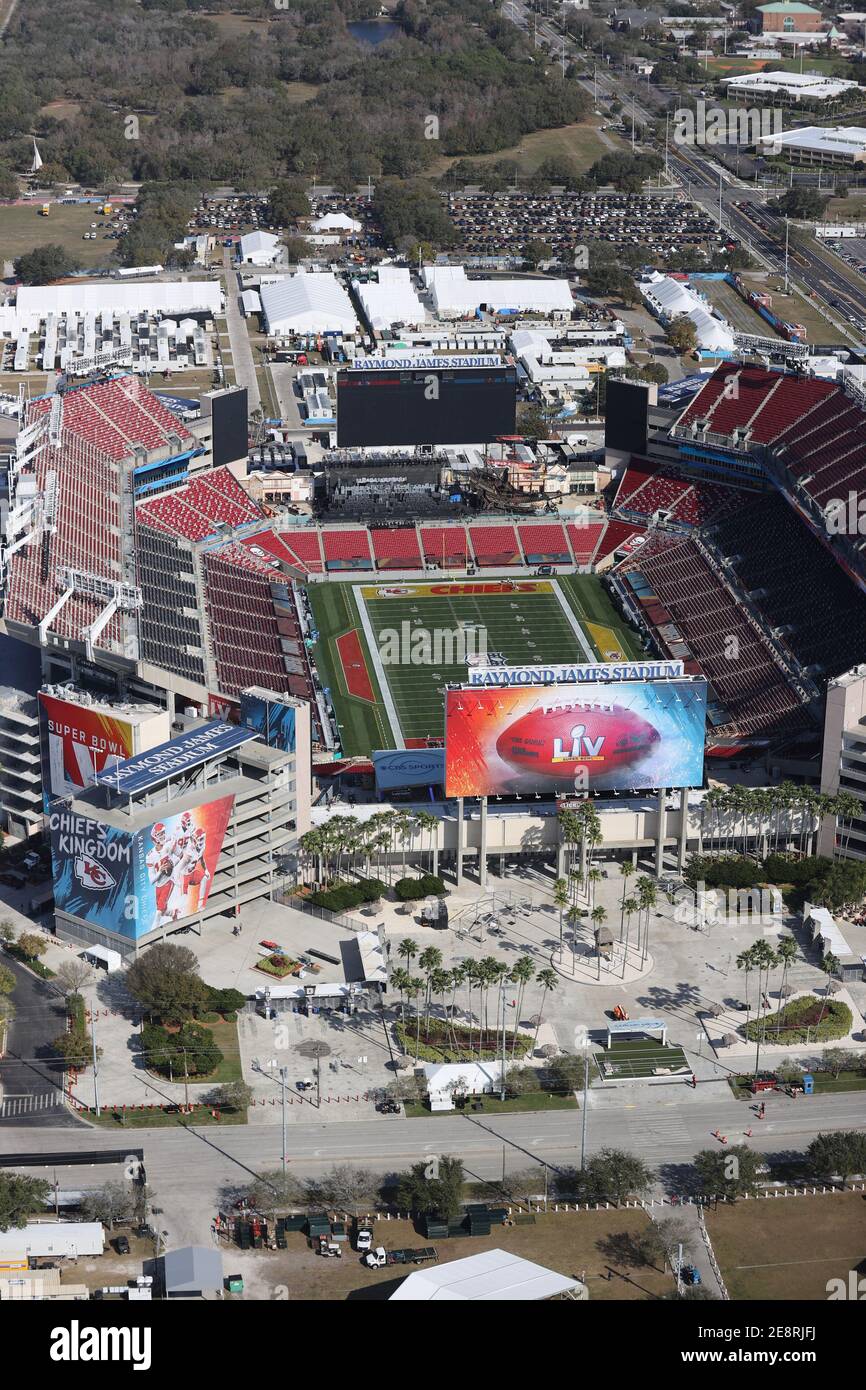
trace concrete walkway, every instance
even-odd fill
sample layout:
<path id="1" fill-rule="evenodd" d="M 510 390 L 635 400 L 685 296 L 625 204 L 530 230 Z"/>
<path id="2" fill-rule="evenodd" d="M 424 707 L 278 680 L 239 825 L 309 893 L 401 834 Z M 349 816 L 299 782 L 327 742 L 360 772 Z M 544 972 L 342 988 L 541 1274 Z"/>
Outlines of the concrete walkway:
<path id="1" fill-rule="evenodd" d="M 700 1273 L 702 1285 L 709 1289 L 715 1298 L 722 1299 L 723 1293 L 717 1277 L 712 1267 L 707 1249 L 704 1241 L 698 1216 L 698 1208 L 693 1205 L 685 1205 L 681 1207 L 650 1207 L 649 1213 L 653 1221 L 661 1228 L 669 1220 L 674 1220 L 686 1230 L 688 1242 L 684 1242 L 683 1257 L 684 1263 L 693 1265 Z"/>
<path id="2" fill-rule="evenodd" d="M 260 407 L 261 400 L 252 351 L 244 319 L 240 309 L 236 275 L 230 248 L 224 248 L 223 258 L 226 292 L 226 320 L 231 346 L 234 371 L 236 383 L 247 388 L 248 396 L 248 412 L 252 412 Z"/>

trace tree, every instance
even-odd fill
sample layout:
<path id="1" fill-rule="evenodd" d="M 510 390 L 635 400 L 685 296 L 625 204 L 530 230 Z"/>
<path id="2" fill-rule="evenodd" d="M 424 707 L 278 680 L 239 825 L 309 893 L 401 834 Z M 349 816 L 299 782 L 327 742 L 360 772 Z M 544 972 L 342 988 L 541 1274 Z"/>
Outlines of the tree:
<path id="1" fill-rule="evenodd" d="M 106 1183 L 100 1188 L 86 1194 L 83 1204 L 83 1210 L 88 1220 L 101 1222 L 112 1228 L 117 1221 L 128 1220 L 134 1216 L 136 1205 L 135 1193 L 129 1182 L 111 1181 Z"/>
<path id="2" fill-rule="evenodd" d="M 248 1186 L 243 1193 L 253 1208 L 262 1211 L 274 1211 L 279 1208 L 293 1207 L 299 1205 L 306 1200 L 305 1185 L 291 1173 L 277 1169 L 263 1171 Z"/>
<path id="3" fill-rule="evenodd" d="M 46 952 L 48 944 L 42 936 L 31 933 L 24 933 L 18 938 L 17 945 L 22 954 L 30 961 L 35 961 Z"/>
<path id="4" fill-rule="evenodd" d="M 0 940 L 6 945 L 11 944 L 16 939 L 12 922 L 8 919 L 3 919 L 0 923 Z"/>
<path id="5" fill-rule="evenodd" d="M 664 1268 L 666 1263 L 673 1267 L 681 1245 L 684 1255 L 689 1253 L 694 1235 L 681 1217 L 671 1217 L 663 1221 L 653 1221 L 637 1236 L 637 1247 L 647 1264 Z"/>
<path id="6" fill-rule="evenodd" d="M 180 1023 L 195 1016 L 196 1012 L 206 1006 L 208 998 L 208 987 L 198 975 L 198 959 L 188 948 L 169 942 L 158 942 L 130 966 L 126 975 L 126 986 L 129 993 L 150 1013 L 169 1023 Z"/>
<path id="7" fill-rule="evenodd" d="M 251 1105 L 253 1097 L 253 1088 L 241 1080 L 237 1080 L 217 1086 L 207 1097 L 207 1103 L 217 1109 L 238 1112 L 244 1111 Z"/>
<path id="8" fill-rule="evenodd" d="M 563 916 L 569 902 L 569 893 L 567 880 L 563 878 L 559 878 L 555 881 L 553 897 L 555 905 L 559 911 L 559 933 L 560 955 L 562 951 L 563 937 Z"/>
<path id="9" fill-rule="evenodd" d="M 539 264 L 544 261 L 550 261 L 553 257 L 553 247 L 547 242 L 539 238 L 534 238 L 524 245 L 523 250 L 524 259 L 531 265 L 533 269 L 537 269 Z"/>
<path id="10" fill-rule="evenodd" d="M 787 190 L 780 198 L 770 201 L 769 207 L 785 216 L 806 221 L 812 221 L 822 218 L 830 198 L 823 196 L 813 189 L 802 185 L 797 185 Z"/>
<path id="11" fill-rule="evenodd" d="M 830 1072 L 835 1080 L 841 1072 L 845 1070 L 856 1070 L 860 1059 L 858 1054 L 849 1049 L 836 1047 L 824 1049 L 821 1060 L 821 1068 Z"/>
<path id="12" fill-rule="evenodd" d="M 701 1191 L 708 1197 L 724 1197 L 734 1200 L 743 1196 L 753 1196 L 757 1190 L 759 1169 L 762 1157 L 745 1144 L 730 1146 L 724 1149 L 710 1149 L 701 1151 L 695 1155 L 694 1163 Z"/>
<path id="13" fill-rule="evenodd" d="M 666 340 L 681 357 L 693 353 L 697 345 L 697 330 L 695 324 L 686 314 L 675 317 L 669 324 L 666 330 Z"/>
<path id="14" fill-rule="evenodd" d="M 44 285 L 69 275 L 78 268 L 79 262 L 60 244 L 47 244 L 37 247 L 14 260 L 15 275 L 27 285 Z"/>
<path id="15" fill-rule="evenodd" d="M 854 1174 L 866 1174 L 866 1136 L 858 1131 L 838 1131 L 830 1133 L 819 1133 L 807 1148 L 807 1159 L 810 1169 L 816 1177 L 827 1180 L 839 1175 L 844 1188 L 848 1177 Z"/>
<path id="16" fill-rule="evenodd" d="M 19 191 L 19 182 L 17 177 L 11 167 L 4 160 L 0 164 L 0 198 L 5 199 L 14 199 L 18 197 Z"/>
<path id="17" fill-rule="evenodd" d="M 653 1176 L 652 1170 L 638 1157 L 625 1151 L 607 1147 L 602 1149 L 589 1160 L 582 1176 L 584 1190 L 589 1201 L 614 1201 L 618 1204 L 630 1196 L 639 1196 L 650 1186 Z"/>
<path id="18" fill-rule="evenodd" d="M 462 1160 L 448 1155 L 439 1157 L 433 1156 L 428 1160 L 416 1163 L 405 1173 L 399 1175 L 397 1186 L 397 1199 L 400 1206 L 410 1211 L 439 1214 L 445 1220 L 452 1220 L 460 1210 L 465 1183 Z"/>
<path id="19" fill-rule="evenodd" d="M 310 202 L 302 183 L 297 180 L 282 180 L 272 189 L 268 201 L 268 214 L 272 226 L 286 226 L 310 215 Z"/>
<path id="20" fill-rule="evenodd" d="M 17 981 L 14 975 L 10 969 L 0 963 L 0 995 L 8 995 L 12 993 L 16 986 Z"/>
<path id="21" fill-rule="evenodd" d="M 378 1192 L 379 1180 L 371 1171 L 362 1167 L 348 1163 L 335 1165 L 318 1178 L 310 1179 L 306 1184 L 307 1199 L 311 1204 L 341 1210 L 345 1210 L 374 1200 Z"/>
<path id="22" fill-rule="evenodd" d="M 55 973 L 55 982 L 66 996 L 76 992 L 92 978 L 92 966 L 85 961 L 78 958 L 64 961 Z"/>
<path id="23" fill-rule="evenodd" d="M 283 238 L 283 244 L 286 254 L 286 258 L 289 264 L 297 264 L 310 255 L 310 248 L 306 239 L 296 236 L 288 235 Z"/>
<path id="24" fill-rule="evenodd" d="M 542 986 L 542 996 L 538 1014 L 535 1035 L 533 1041 L 533 1052 L 536 1046 L 542 1020 L 544 1002 L 548 993 L 553 991 L 557 986 L 557 977 L 555 971 L 549 967 L 538 972 L 536 982 Z"/>
<path id="25" fill-rule="evenodd" d="M 25 1228 L 30 1216 L 43 1210 L 50 1193 L 50 1187 L 47 1181 L 6 1170 L 0 1170 L 0 1231 Z"/>

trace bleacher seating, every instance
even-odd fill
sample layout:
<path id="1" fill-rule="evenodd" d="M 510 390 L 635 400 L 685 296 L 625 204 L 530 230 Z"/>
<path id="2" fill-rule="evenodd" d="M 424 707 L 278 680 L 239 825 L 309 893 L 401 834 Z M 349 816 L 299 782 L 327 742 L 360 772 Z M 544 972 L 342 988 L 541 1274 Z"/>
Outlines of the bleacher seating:
<path id="1" fill-rule="evenodd" d="M 337 530 L 322 530 L 322 540 L 326 570 L 345 569 L 355 569 L 359 570 L 372 569 L 374 565 L 370 551 L 369 534 L 366 528 L 349 528 Z"/>
<path id="2" fill-rule="evenodd" d="M 411 570 L 423 570 L 423 562 L 415 527 L 401 527 L 390 529 L 371 529 L 371 541 L 377 567 L 381 569 L 392 568 Z"/>
<path id="3" fill-rule="evenodd" d="M 296 529 L 279 533 L 280 540 L 299 568 L 308 573 L 322 573 L 325 569 L 319 534 L 315 527 L 306 530 Z"/>
<path id="4" fill-rule="evenodd" d="M 587 520 L 586 524 L 568 523 L 567 532 L 575 563 L 581 566 L 586 566 L 590 564 L 596 552 L 599 542 L 605 531 L 608 523 L 606 517 L 600 515 L 598 519 Z"/>
<path id="5" fill-rule="evenodd" d="M 642 459 L 638 461 L 642 466 L 636 467 L 633 462 L 628 465 L 620 481 L 612 509 L 632 510 L 631 501 L 643 486 L 653 477 L 656 470 L 648 461 Z"/>
<path id="6" fill-rule="evenodd" d="M 272 577 L 241 546 L 235 545 L 204 555 L 205 602 L 220 691 L 234 695 L 251 684 L 275 684 L 275 688 L 282 689 L 286 684 L 286 666 L 274 612 L 270 586 Z"/>
<path id="7" fill-rule="evenodd" d="M 594 558 L 595 564 L 604 559 L 618 550 L 634 537 L 644 533 L 646 528 L 636 523 L 614 520 L 609 523 L 605 532 L 598 545 Z"/>
<path id="8" fill-rule="evenodd" d="M 465 528 L 461 525 L 445 527 L 421 526 L 421 538 L 425 563 L 436 565 L 443 569 L 454 568 L 464 568 L 467 562 L 468 542 Z"/>
<path id="9" fill-rule="evenodd" d="M 522 564 L 522 560 L 518 541 L 512 525 L 478 525 L 470 528 L 469 534 L 476 563 L 481 568 L 505 567 Z"/>
<path id="10" fill-rule="evenodd" d="M 571 554 L 565 532 L 561 523 L 520 524 L 517 529 L 524 556 L 527 564 L 554 563 L 571 563 Z"/>

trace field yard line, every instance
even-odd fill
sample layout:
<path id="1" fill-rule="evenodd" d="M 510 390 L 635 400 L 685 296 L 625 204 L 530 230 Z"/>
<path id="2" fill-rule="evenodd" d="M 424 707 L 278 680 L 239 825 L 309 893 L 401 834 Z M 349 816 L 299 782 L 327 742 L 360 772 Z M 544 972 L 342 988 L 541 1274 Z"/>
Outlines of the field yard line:
<path id="1" fill-rule="evenodd" d="M 582 629 L 578 622 L 571 606 L 561 591 L 557 580 L 553 579 L 553 589 L 562 608 L 566 618 L 585 654 L 588 662 L 595 664 L 597 660 L 594 652 L 590 649 Z"/>
<path id="2" fill-rule="evenodd" d="M 376 674 L 382 698 L 388 717 L 392 733 L 398 748 L 405 748 L 405 741 L 390 688 L 380 659 L 372 626 L 361 587 L 357 586 L 354 595 L 360 619 L 367 641 L 370 658 Z"/>

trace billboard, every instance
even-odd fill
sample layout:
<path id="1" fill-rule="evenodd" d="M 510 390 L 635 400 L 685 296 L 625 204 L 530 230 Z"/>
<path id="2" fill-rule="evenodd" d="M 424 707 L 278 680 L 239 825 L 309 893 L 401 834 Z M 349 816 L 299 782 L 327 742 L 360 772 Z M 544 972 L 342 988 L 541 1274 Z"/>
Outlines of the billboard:
<path id="1" fill-rule="evenodd" d="M 256 735 L 247 729 L 219 721 L 212 722 L 183 734 L 147 752 L 141 753 L 97 776 L 96 782 L 109 785 L 119 793 L 130 796 L 142 792 L 168 778 L 182 775 L 211 757 L 220 756 L 253 739 Z"/>
<path id="2" fill-rule="evenodd" d="M 434 748 L 383 750 L 372 752 L 377 793 L 413 787 L 443 786 L 445 781 L 445 749 Z"/>
<path id="3" fill-rule="evenodd" d="M 606 383 L 605 426 L 605 448 L 626 453 L 642 454 L 646 452 L 649 423 L 649 408 L 657 402 L 657 387 L 654 383 L 646 384 L 611 378 Z"/>
<path id="4" fill-rule="evenodd" d="M 644 790 L 698 785 L 702 783 L 707 694 L 706 681 L 677 679 L 657 682 L 609 682 L 576 690 L 573 686 L 523 687 L 500 689 L 459 689 L 446 691 L 446 795 L 453 796 L 611 790 Z"/>
<path id="5" fill-rule="evenodd" d="M 77 795 L 94 781 L 98 774 L 131 757 L 135 750 L 133 725 L 128 720 L 103 713 L 74 701 L 61 699 L 39 691 L 40 727 L 43 791 L 46 809 L 51 798 Z"/>
<path id="6" fill-rule="evenodd" d="M 337 446 L 403 446 L 484 443 L 516 432 L 517 368 L 507 366 L 381 370 L 340 370 L 337 374 Z"/>
<path id="7" fill-rule="evenodd" d="M 205 908 L 233 806 L 233 795 L 211 801 L 132 833 L 63 809 L 49 815 L 56 909 L 85 920 L 90 925 L 134 940 L 162 926 L 168 926 Z"/>
<path id="8" fill-rule="evenodd" d="M 243 387 L 215 394 L 211 399 L 211 408 L 213 432 L 212 453 L 214 468 L 240 460 L 246 463 L 249 442 L 247 389 Z"/>
<path id="9" fill-rule="evenodd" d="M 295 752 L 295 708 L 279 699 L 266 697 L 251 690 L 241 691 L 240 706 L 241 724 L 252 730 L 271 747 L 286 752 Z"/>

